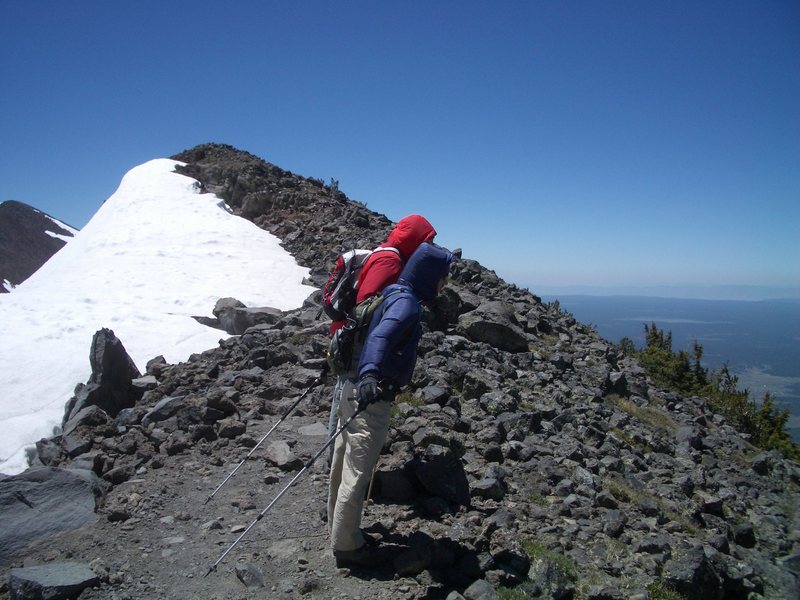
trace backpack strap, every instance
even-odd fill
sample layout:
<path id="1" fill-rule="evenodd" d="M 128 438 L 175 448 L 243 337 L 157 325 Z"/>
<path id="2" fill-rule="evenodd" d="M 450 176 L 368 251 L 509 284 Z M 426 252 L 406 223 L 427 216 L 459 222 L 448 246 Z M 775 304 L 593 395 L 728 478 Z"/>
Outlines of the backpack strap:
<path id="1" fill-rule="evenodd" d="M 395 253 L 401 261 L 401 265 L 403 262 L 403 257 L 398 249 L 390 246 L 386 246 L 384 247 L 378 247 L 371 251 L 370 255 L 364 262 L 361 267 L 359 271 L 358 276 L 354 284 L 354 289 L 358 291 L 361 281 L 362 268 L 366 266 L 367 262 L 375 253 L 380 252 L 389 251 Z"/>
<path id="2" fill-rule="evenodd" d="M 389 246 L 379 246 L 373 250 L 373 253 L 383 251 L 391 251 L 398 255 L 401 259 L 402 261 L 402 256 L 400 252 L 397 248 Z"/>
<path id="3" fill-rule="evenodd" d="M 364 300 L 353 309 L 354 316 L 353 321 L 359 328 L 369 326 L 367 320 L 371 320 L 374 313 L 385 300 L 392 296 L 407 291 L 401 288 L 393 290 L 387 294 L 380 292 Z"/>

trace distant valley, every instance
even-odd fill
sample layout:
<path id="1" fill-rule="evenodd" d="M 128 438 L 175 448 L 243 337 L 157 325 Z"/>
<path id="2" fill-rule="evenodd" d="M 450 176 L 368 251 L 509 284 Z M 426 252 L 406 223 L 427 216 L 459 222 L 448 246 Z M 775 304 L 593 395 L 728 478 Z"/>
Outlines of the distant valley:
<path id="1" fill-rule="evenodd" d="M 800 300 L 776 300 L 748 301 L 684 299 L 632 296 L 542 295 L 544 302 L 559 301 L 562 308 L 572 313 L 579 321 L 594 326 L 602 337 L 617 344 L 623 336 L 632 339 L 640 349 L 644 344 L 644 324 L 654 322 L 662 329 L 673 332 L 673 350 L 690 349 L 695 339 L 704 347 L 704 367 L 716 370 L 726 363 L 739 378 L 740 387 L 747 388 L 758 401 L 768 391 L 783 404 L 789 407 L 792 415 L 789 426 L 793 438 L 800 442 Z"/>

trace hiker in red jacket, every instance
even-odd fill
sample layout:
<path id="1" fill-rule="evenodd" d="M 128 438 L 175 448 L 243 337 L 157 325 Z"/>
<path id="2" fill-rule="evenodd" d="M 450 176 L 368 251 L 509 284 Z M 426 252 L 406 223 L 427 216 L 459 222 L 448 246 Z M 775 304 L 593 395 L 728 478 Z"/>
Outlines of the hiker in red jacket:
<path id="1" fill-rule="evenodd" d="M 362 268 L 357 287 L 356 304 L 373 296 L 397 281 L 406 262 L 418 247 L 425 242 L 432 242 L 437 233 L 428 220 L 417 214 L 405 217 L 398 222 L 387 238 L 378 248 L 394 248 L 397 252 L 391 250 L 374 252 L 369 257 Z M 342 376 L 336 379 L 329 422 L 329 439 L 336 431 L 341 393 L 346 377 Z M 346 321 L 333 321 L 330 328 L 331 334 L 343 326 Z M 358 357 L 353 357 L 354 363 L 358 364 Z"/>
<path id="2" fill-rule="evenodd" d="M 428 220 L 420 215 L 412 215 L 402 218 L 390 233 L 386 241 L 377 248 L 393 248 L 399 252 L 385 251 L 374 252 L 367 260 L 361 270 L 357 288 L 356 304 L 375 295 L 386 287 L 396 282 L 407 260 L 423 242 L 432 242 L 436 234 L 435 230 Z M 345 321 L 332 321 L 330 331 L 332 333 L 343 326 Z"/>

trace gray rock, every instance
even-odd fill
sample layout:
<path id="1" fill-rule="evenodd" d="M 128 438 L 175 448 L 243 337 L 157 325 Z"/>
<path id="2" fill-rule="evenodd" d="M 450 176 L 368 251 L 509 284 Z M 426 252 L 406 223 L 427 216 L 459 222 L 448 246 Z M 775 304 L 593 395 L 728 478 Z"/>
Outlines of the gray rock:
<path id="1" fill-rule="evenodd" d="M 416 491 L 411 480 L 404 470 L 398 469 L 392 469 L 386 470 L 380 469 L 376 471 L 375 482 L 375 486 L 379 491 L 381 497 L 391 502 L 407 502 L 415 498 Z"/>
<path id="2" fill-rule="evenodd" d="M 459 329 L 467 338 L 475 341 L 487 343 L 500 349 L 511 352 L 526 352 L 529 348 L 529 343 L 525 333 L 516 323 L 513 312 L 506 303 L 498 302 L 488 302 L 482 304 L 476 309 L 460 316 L 458 325 Z"/>
<path id="3" fill-rule="evenodd" d="M 103 474 L 103 479 L 114 485 L 117 485 L 129 480 L 135 475 L 135 466 L 132 464 L 116 467 Z"/>
<path id="4" fill-rule="evenodd" d="M 756 538 L 753 525 L 752 523 L 747 522 L 736 527 L 734 531 L 734 540 L 736 544 L 748 548 L 753 548 L 756 544 Z"/>
<path id="5" fill-rule="evenodd" d="M 218 300 L 213 311 L 221 329 L 232 335 L 240 335 L 245 333 L 249 328 L 260 325 L 267 324 L 271 325 L 276 323 L 283 313 L 278 309 L 269 307 L 259 308 L 249 308 L 239 301 L 232 298 L 223 298 Z"/>
<path id="6" fill-rule="evenodd" d="M 484 580 L 477 580 L 464 591 L 464 598 L 467 600 L 498 600 L 499 596 L 491 584 Z"/>
<path id="7" fill-rule="evenodd" d="M 628 383 L 624 372 L 612 371 L 608 375 L 602 386 L 603 391 L 607 394 L 614 394 L 625 397 L 629 395 Z"/>
<path id="8" fill-rule="evenodd" d="M 697 546 L 679 553 L 665 564 L 662 576 L 664 582 L 689 600 L 721 600 L 724 596 L 720 578 L 716 571 L 706 556 L 702 547 Z"/>
<path id="9" fill-rule="evenodd" d="M 184 406 L 185 396 L 175 396 L 173 397 L 166 397 L 162 399 L 150 410 L 146 413 L 142 419 L 142 426 L 146 427 L 151 423 L 164 421 L 173 416 Z"/>
<path id="10" fill-rule="evenodd" d="M 185 432 L 179 431 L 174 431 L 168 435 L 166 439 L 161 446 L 161 450 L 169 456 L 173 456 L 182 452 L 188 449 L 192 446 L 192 440 Z"/>
<path id="11" fill-rule="evenodd" d="M 132 407 L 141 394 L 139 390 L 134 390 L 131 381 L 141 376 L 135 364 L 125 350 L 121 342 L 110 329 L 103 328 L 94 334 L 90 354 L 91 376 L 86 386 L 80 386 L 76 394 L 68 403 L 65 411 L 64 422 L 68 421 L 78 412 L 87 406 L 95 405 L 101 407 L 110 417 L 115 417 L 122 409 Z"/>
<path id="12" fill-rule="evenodd" d="M 501 500 L 505 495 L 505 490 L 502 482 L 495 478 L 487 478 L 482 479 L 474 484 L 471 489 L 472 495 L 483 498 L 497 500 Z"/>
<path id="13" fill-rule="evenodd" d="M 778 559 L 779 564 L 785 567 L 797 576 L 800 577 L 800 552 L 796 552 L 791 555 L 786 556 Z"/>
<path id="14" fill-rule="evenodd" d="M 237 564 L 235 568 L 237 578 L 249 589 L 255 589 L 265 587 L 265 579 L 263 573 L 257 565 L 249 562 L 245 564 Z"/>
<path id="15" fill-rule="evenodd" d="M 284 441 L 273 441 L 267 447 L 265 453 L 265 457 L 268 463 L 272 464 L 285 471 L 291 471 L 302 467 L 302 461 L 293 454 L 288 444 Z"/>
<path id="16" fill-rule="evenodd" d="M 137 396 L 142 396 L 144 392 L 152 390 L 156 388 L 158 384 L 156 377 L 152 375 L 148 375 L 136 378 L 131 381 L 131 385 Z"/>
<path id="17" fill-rule="evenodd" d="M 58 600 L 66 600 L 77 597 L 84 589 L 98 585 L 100 581 L 98 577 L 87 565 L 74 562 L 62 562 L 22 568 L 11 569 L 10 578 L 11 600 L 33 600 L 37 599 Z"/>
<path id="18" fill-rule="evenodd" d="M 246 425 L 242 422 L 235 418 L 226 418 L 219 421 L 219 428 L 218 433 L 219 437 L 231 439 L 235 438 L 245 433 L 246 429 Z"/>
<path id="19" fill-rule="evenodd" d="M 575 592 L 575 584 L 572 575 L 564 570 L 563 566 L 549 556 L 540 556 L 532 559 L 528 574 L 529 583 L 523 584 L 523 588 L 530 586 L 539 592 L 532 597 L 559 599 L 573 597 Z"/>
<path id="20" fill-rule="evenodd" d="M 612 509 L 606 513 L 603 519 L 603 532 L 611 538 L 618 538 L 624 530 L 627 523 L 627 517 L 619 510 Z"/>
<path id="21" fill-rule="evenodd" d="M 441 446 L 433 445 L 427 447 L 423 458 L 412 463 L 411 470 L 422 486 L 432 495 L 440 497 L 452 504 L 464 506 L 469 506 L 470 491 L 469 486 L 462 463 L 454 453 L 448 449 Z"/>
<path id="22" fill-rule="evenodd" d="M 71 470 L 50 467 L 31 468 L 21 474 L 0 480 L 0 562 L 7 560 L 20 550 L 35 541 L 47 539 L 59 533 L 82 527 L 96 521 L 96 501 L 104 492 L 104 484 L 91 471 Z"/>
<path id="23" fill-rule="evenodd" d="M 433 553 L 431 548 L 427 546 L 420 546 L 416 547 L 412 547 L 400 553 L 393 561 L 393 566 L 396 573 L 403 577 L 412 577 L 421 573 L 431 565 L 433 560 Z"/>

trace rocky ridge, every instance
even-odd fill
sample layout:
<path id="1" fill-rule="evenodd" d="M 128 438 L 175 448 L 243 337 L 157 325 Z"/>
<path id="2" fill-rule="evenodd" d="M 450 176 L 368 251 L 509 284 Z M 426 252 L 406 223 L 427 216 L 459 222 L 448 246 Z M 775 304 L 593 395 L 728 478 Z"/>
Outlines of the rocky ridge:
<path id="1" fill-rule="evenodd" d="M 7 286 L 19 285 L 34 273 L 56 252 L 63 247 L 66 242 L 56 235 L 64 237 L 73 237 L 73 231 L 60 225 L 51 217 L 22 202 L 10 200 L 0 203 L 0 293 L 8 292 Z"/>
<path id="2" fill-rule="evenodd" d="M 143 376 L 132 370 L 111 331 L 99 332 L 93 344 L 93 376 L 70 404 L 62 436 L 39 442 L 36 463 L 25 475 L 0 481 L 0 505 L 25 513 L 39 508 L 32 481 L 77 473 L 97 503 L 95 519 L 2 556 L 10 595 L 28 567 L 56 564 L 63 558 L 87 564 L 98 577 L 80 598 L 492 598 L 512 587 L 521 598 L 654 598 L 669 588 L 688 598 L 794 598 L 800 590 L 800 467 L 774 453 L 760 452 L 716 415 L 702 398 L 685 398 L 657 388 L 638 365 L 569 314 L 504 281 L 472 259 L 456 263 L 451 284 L 425 315 L 426 326 L 413 383 L 398 399 L 362 525 L 393 553 L 385 568 L 367 572 L 336 570 L 329 552 L 323 513 L 327 485 L 324 459 L 317 460 L 209 576 L 208 569 L 323 445 L 333 381 L 316 386 L 327 341 L 327 323 L 319 317 L 319 292 L 294 312 L 249 309 L 229 300 L 217 304 L 215 325 L 239 334 L 177 366 L 154 358 Z M 336 254 L 349 247 L 370 247 L 385 238 L 391 223 L 319 181 L 299 177 L 230 147 L 206 144 L 175 157 L 188 164 L 180 170 L 226 200 L 233 210 L 278 235 L 319 286 Z M 209 496 L 238 464 L 242 468 L 208 501 Z M 307 396 L 289 416 L 286 411 L 310 387 Z M 280 420 L 275 432 L 258 447 L 260 439 Z"/>

